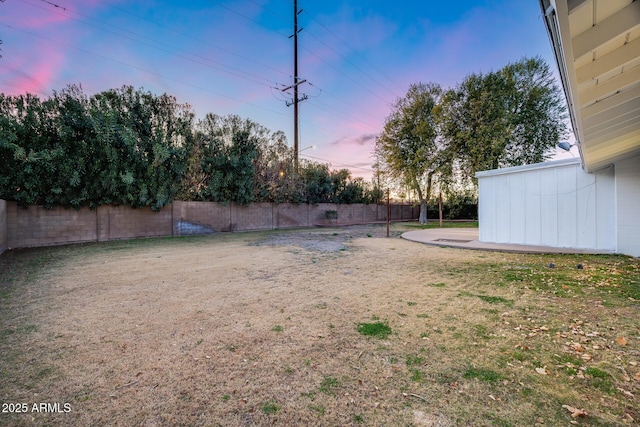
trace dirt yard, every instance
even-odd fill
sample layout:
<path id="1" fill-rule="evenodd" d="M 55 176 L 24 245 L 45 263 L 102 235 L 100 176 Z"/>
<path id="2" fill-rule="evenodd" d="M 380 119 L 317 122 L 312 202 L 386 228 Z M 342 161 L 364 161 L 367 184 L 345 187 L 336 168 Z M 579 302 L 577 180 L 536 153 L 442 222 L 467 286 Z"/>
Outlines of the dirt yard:
<path id="1" fill-rule="evenodd" d="M 129 426 L 252 426 L 256 425 L 399 426 L 629 425 L 640 422 L 638 399 L 640 392 L 640 261 L 625 257 L 519 255 L 432 247 L 402 240 L 398 236 L 407 226 L 395 225 L 392 237 L 386 239 L 384 226 L 226 234 L 203 237 L 117 242 L 8 252 L 0 256 L 0 400 L 3 404 L 0 425 Z M 391 327 L 388 336 L 363 336 L 360 326 L 366 323 Z"/>

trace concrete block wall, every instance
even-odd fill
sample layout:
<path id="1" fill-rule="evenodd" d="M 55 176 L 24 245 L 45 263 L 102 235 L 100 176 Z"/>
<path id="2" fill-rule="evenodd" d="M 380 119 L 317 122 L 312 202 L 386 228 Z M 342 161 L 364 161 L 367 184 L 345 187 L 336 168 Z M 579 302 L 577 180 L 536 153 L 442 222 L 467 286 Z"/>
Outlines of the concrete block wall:
<path id="1" fill-rule="evenodd" d="M 219 203 L 211 202 L 176 201 L 172 204 L 173 212 L 173 234 L 177 236 L 181 235 L 200 234 L 229 231 L 231 226 L 231 214 L 230 205 L 224 205 Z"/>
<path id="2" fill-rule="evenodd" d="M 58 208 L 54 209 L 46 209 L 40 206 L 31 206 L 27 208 L 19 207 L 16 202 L 6 202 L 7 228 L 7 248 L 30 247 L 82 242 L 97 240 L 97 232 L 96 213 L 87 208 L 78 210 Z"/>
<path id="3" fill-rule="evenodd" d="M 357 205 L 338 205 L 336 206 L 338 214 L 338 223 L 341 224 L 363 223 L 362 206 L 364 205 Z"/>
<path id="4" fill-rule="evenodd" d="M 342 219 L 338 211 L 338 220 L 329 221 L 326 217 L 326 210 L 338 210 L 338 204 L 322 203 L 315 205 L 309 205 L 309 220 L 310 226 L 319 226 L 343 224 L 340 222 Z"/>
<path id="5" fill-rule="evenodd" d="M 386 220 L 386 205 L 340 205 L 334 204 L 302 205 L 260 203 L 244 206 L 232 204 L 227 205 L 210 202 L 175 202 L 156 212 L 148 208 L 135 209 L 122 206 L 101 206 L 94 210 L 84 208 L 79 210 L 59 208 L 48 209 L 35 205 L 26 209 L 20 207 L 14 202 L 0 201 L 0 253 L 5 249 L 54 245 L 59 244 L 139 238 L 202 234 L 230 231 L 269 230 L 279 228 L 288 228 L 371 223 Z M 391 220 L 409 219 L 410 206 L 400 207 L 392 206 Z M 327 210 L 338 210 L 338 219 L 330 222 L 325 215 Z"/>
<path id="6" fill-rule="evenodd" d="M 281 204 L 275 205 L 273 228 L 287 228 L 310 227 L 309 210 L 309 204 L 290 204 Z"/>
<path id="7" fill-rule="evenodd" d="M 414 220 L 419 218 L 420 210 L 419 206 L 406 205 L 402 205 L 390 204 L 390 221 L 401 221 Z M 377 208 L 379 221 L 386 221 L 386 205 L 377 205 Z"/>
<path id="8" fill-rule="evenodd" d="M 372 223 L 378 221 L 377 205 L 371 204 L 369 205 L 362 205 L 362 222 L 365 223 Z"/>
<path id="9" fill-rule="evenodd" d="M 171 236 L 173 231 L 172 212 L 172 206 L 166 206 L 159 211 L 155 212 L 148 207 L 135 209 L 124 206 L 112 206 L 107 205 L 98 207 L 97 212 L 97 225 L 98 233 L 97 240 L 101 241 L 127 239 L 145 237 L 156 237 Z"/>
<path id="10" fill-rule="evenodd" d="M 2 254 L 7 248 L 7 201 L 0 199 L 0 254 Z"/>
<path id="11" fill-rule="evenodd" d="M 246 206 L 233 204 L 230 205 L 231 211 L 231 227 L 230 231 L 239 231 L 262 230 L 273 229 L 273 205 L 270 203 L 255 203 Z"/>
<path id="12" fill-rule="evenodd" d="M 356 204 L 349 205 L 337 205 L 338 215 L 338 224 L 359 224 L 370 223 L 382 220 L 386 220 L 386 208 L 384 216 L 379 219 L 378 217 L 376 205 Z"/>

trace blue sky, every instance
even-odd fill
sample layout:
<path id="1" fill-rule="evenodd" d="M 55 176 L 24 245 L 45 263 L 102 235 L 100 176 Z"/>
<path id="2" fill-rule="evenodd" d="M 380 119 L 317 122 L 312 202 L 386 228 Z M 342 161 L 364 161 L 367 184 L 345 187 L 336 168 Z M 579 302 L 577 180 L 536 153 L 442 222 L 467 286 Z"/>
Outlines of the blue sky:
<path id="1" fill-rule="evenodd" d="M 253 120 L 273 130 L 283 130 L 293 145 L 293 110 L 285 105 L 288 97 L 280 89 L 293 82 L 293 0 L 201 0 L 188 2 L 96 0 L 6 0 L 0 4 L 0 92 L 8 94 L 35 93 L 43 97 L 72 83 L 81 84 L 87 95 L 128 84 L 159 95 L 165 92 L 192 106 L 199 118 L 210 112 L 221 115 L 236 114 Z M 405 94 L 410 83 L 435 82 L 448 89 L 471 73 L 492 71 L 524 57 L 540 56 L 557 71 L 537 0 L 454 1 L 388 1 L 298 0 L 299 16 L 299 77 L 308 81 L 300 86 L 300 92 L 309 98 L 300 104 L 300 149 L 315 145 L 315 150 L 305 150 L 300 154 L 339 168 L 349 167 L 355 176 L 371 177 L 373 140 L 382 129 L 392 101 Z"/>

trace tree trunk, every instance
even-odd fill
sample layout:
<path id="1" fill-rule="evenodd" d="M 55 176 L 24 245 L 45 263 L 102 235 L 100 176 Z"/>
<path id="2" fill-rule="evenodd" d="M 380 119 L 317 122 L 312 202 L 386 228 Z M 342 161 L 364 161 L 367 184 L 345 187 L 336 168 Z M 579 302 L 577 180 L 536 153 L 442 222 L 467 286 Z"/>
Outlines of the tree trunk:
<path id="1" fill-rule="evenodd" d="M 430 197 L 432 188 L 433 172 L 429 172 L 427 179 L 427 185 L 426 196 L 425 198 L 420 186 L 416 180 L 414 180 L 414 187 L 417 193 L 420 204 L 420 208 L 419 223 L 424 224 L 428 223 L 427 212 L 427 204 Z"/>
<path id="2" fill-rule="evenodd" d="M 420 205 L 419 224 L 427 224 L 427 200 L 423 197 L 423 193 L 421 188 L 417 181 L 414 181 L 414 188 L 416 191 Z"/>
<path id="3" fill-rule="evenodd" d="M 427 203 L 430 195 L 431 187 L 431 182 L 432 174 L 430 173 L 428 177 L 427 197 L 425 198 L 421 188 L 416 179 L 413 183 L 417 194 L 420 205 L 419 224 L 425 224 L 428 222 L 427 213 Z"/>
<path id="4" fill-rule="evenodd" d="M 425 224 L 428 222 L 427 215 L 427 202 L 425 199 L 421 199 L 420 202 L 420 208 L 419 223 L 421 224 Z"/>

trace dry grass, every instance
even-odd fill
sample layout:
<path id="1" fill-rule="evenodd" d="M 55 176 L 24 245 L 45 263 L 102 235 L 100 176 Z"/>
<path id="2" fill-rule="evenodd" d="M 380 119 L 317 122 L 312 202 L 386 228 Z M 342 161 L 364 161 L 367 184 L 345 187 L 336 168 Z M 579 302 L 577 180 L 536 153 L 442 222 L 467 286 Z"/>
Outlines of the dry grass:
<path id="1" fill-rule="evenodd" d="M 629 425 L 640 422 L 638 399 L 640 392 L 640 260 L 617 256 L 551 256 L 494 253 L 429 247 L 396 238 L 405 226 L 395 225 L 388 240 L 383 226 L 216 235 L 208 237 L 120 242 L 7 252 L 0 257 L 0 402 L 29 404 L 28 414 L 0 414 L 0 425 L 215 425 L 318 425 L 517 426 L 548 425 Z M 32 413 L 32 403 L 70 403 L 69 413 Z M 384 338 L 360 334 L 359 324 L 388 325 L 392 333 Z"/>

